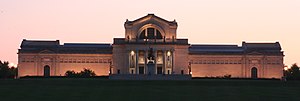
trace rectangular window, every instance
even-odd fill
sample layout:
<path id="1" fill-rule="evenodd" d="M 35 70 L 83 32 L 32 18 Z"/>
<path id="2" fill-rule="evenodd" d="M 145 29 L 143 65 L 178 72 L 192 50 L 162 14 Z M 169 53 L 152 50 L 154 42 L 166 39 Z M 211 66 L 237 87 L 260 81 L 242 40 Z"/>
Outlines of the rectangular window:
<path id="1" fill-rule="evenodd" d="M 144 51 L 139 51 L 139 56 L 138 54 L 139 59 L 138 57 L 138 63 L 141 64 L 145 64 L 145 60 L 144 57 L 145 59 L 144 54 L 145 54 Z"/>
<path id="2" fill-rule="evenodd" d="M 139 74 L 144 74 L 144 66 L 139 66 Z"/>
<path id="3" fill-rule="evenodd" d="M 117 73 L 120 74 L 120 70 L 118 68 Z"/>
<path id="4" fill-rule="evenodd" d="M 147 38 L 150 39 L 154 39 L 155 37 L 154 32 L 154 28 L 148 28 L 147 31 Z"/>
<path id="5" fill-rule="evenodd" d="M 21 58 L 21 62 L 25 62 L 25 58 Z"/>
<path id="6" fill-rule="evenodd" d="M 162 51 L 158 51 L 157 54 L 157 64 L 163 64 L 163 52 Z"/>
<path id="7" fill-rule="evenodd" d="M 230 59 L 229 64 L 233 64 L 234 62 L 235 61 L 231 60 Z"/>
<path id="8" fill-rule="evenodd" d="M 30 59 L 28 58 L 27 57 L 26 62 L 30 62 Z"/>
<path id="9" fill-rule="evenodd" d="M 228 64 L 228 60 L 225 60 L 225 64 Z"/>
<path id="10" fill-rule="evenodd" d="M 202 60 L 199 60 L 198 64 L 202 64 Z"/>
<path id="11" fill-rule="evenodd" d="M 94 59 L 92 59 L 91 58 L 90 63 L 94 63 Z"/>
<path id="12" fill-rule="evenodd" d="M 278 63 L 276 64 L 280 64 L 280 61 L 279 60 L 275 61 Z"/>
<path id="13" fill-rule="evenodd" d="M 157 74 L 162 74 L 162 66 L 158 66 L 157 69 Z"/>
<path id="14" fill-rule="evenodd" d="M 193 61 L 193 64 L 198 64 L 200 62 L 198 61 Z"/>

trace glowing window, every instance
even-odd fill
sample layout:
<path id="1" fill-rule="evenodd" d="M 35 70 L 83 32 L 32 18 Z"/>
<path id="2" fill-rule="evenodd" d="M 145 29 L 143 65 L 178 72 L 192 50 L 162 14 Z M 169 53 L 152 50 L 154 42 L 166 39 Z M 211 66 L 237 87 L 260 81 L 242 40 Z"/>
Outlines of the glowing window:
<path id="1" fill-rule="evenodd" d="M 139 39 L 161 39 L 164 37 L 162 36 L 160 31 L 154 28 L 148 28 L 144 30 L 140 33 Z"/>

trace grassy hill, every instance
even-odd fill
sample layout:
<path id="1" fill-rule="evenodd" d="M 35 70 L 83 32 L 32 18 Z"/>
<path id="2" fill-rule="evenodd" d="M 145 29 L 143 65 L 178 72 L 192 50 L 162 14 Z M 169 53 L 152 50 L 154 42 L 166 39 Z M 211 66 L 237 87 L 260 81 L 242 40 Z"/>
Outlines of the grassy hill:
<path id="1" fill-rule="evenodd" d="M 188 101 L 238 101 L 300 101 L 300 81 L 294 81 L 284 82 L 277 80 L 235 80 L 213 79 L 207 79 L 184 81 L 118 81 L 99 79 L 96 78 L 92 79 L 75 79 L 62 78 L 58 79 L 29 79 L 7 80 L 0 80 L 0 101 L 59 101 L 57 100 L 73 101 L 147 101 Z"/>

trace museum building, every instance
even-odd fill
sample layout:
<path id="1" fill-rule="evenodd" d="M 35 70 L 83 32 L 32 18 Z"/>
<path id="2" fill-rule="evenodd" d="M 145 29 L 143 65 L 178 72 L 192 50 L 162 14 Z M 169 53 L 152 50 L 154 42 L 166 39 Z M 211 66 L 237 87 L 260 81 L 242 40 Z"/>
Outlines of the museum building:
<path id="1" fill-rule="evenodd" d="M 222 77 L 230 75 L 231 77 L 238 78 L 281 78 L 283 75 L 283 59 L 284 55 L 279 42 L 269 43 L 251 43 L 243 42 L 242 46 L 234 45 L 220 45 L 192 44 L 188 43 L 188 39 L 177 38 L 177 28 L 178 26 L 176 21 L 168 21 L 153 14 L 149 14 L 133 21 L 126 20 L 124 25 L 125 29 L 125 38 L 113 38 L 113 44 L 93 43 L 67 43 L 61 44 L 58 39 L 54 41 L 36 40 L 30 40 L 24 39 L 18 51 L 18 77 L 29 76 L 64 76 L 67 70 L 81 71 L 84 67 L 93 70 L 97 76 L 110 76 L 114 78 L 136 78 L 140 77 L 147 78 L 151 78 L 151 76 L 156 76 L 159 78 L 169 77 L 174 78 L 178 78 L 186 76 L 193 77 Z"/>

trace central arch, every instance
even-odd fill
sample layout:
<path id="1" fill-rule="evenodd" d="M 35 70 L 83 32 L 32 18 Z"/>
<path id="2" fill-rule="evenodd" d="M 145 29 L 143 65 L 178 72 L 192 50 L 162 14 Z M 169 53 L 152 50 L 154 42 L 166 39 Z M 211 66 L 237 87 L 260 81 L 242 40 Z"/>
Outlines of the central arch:
<path id="1" fill-rule="evenodd" d="M 49 77 L 50 75 L 50 66 L 49 65 L 45 65 L 44 68 L 44 77 Z"/>
<path id="2" fill-rule="evenodd" d="M 148 28 L 143 30 L 140 34 L 139 39 L 162 39 L 163 38 L 160 31 L 154 28 L 150 27 Z"/>
<path id="3" fill-rule="evenodd" d="M 139 39 L 143 38 L 144 35 L 140 35 L 144 33 L 145 34 L 147 33 L 145 32 L 147 28 L 148 29 L 149 28 L 154 29 L 155 32 L 157 32 L 157 36 L 155 37 L 159 37 L 157 38 L 162 39 L 164 35 L 165 37 L 166 35 L 163 29 L 160 27 L 154 24 L 147 24 L 143 26 L 138 30 L 138 31 L 136 35 L 137 35 Z"/>
<path id="4" fill-rule="evenodd" d="M 258 77 L 257 74 L 257 69 L 258 68 L 254 67 L 251 69 L 251 78 L 256 79 Z"/>

